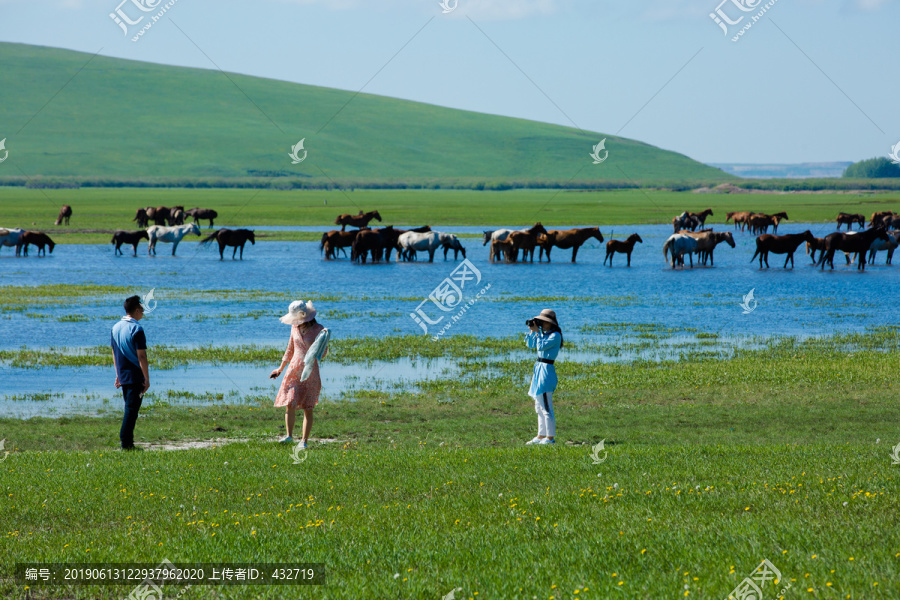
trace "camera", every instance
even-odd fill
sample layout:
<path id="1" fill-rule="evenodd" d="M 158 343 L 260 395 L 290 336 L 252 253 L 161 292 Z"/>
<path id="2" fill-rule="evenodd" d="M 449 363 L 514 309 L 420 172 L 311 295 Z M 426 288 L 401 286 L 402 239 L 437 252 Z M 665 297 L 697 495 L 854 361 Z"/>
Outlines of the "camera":
<path id="1" fill-rule="evenodd" d="M 536 324 L 535 319 L 528 319 L 526 322 L 526 326 L 531 327 L 536 326 Z"/>

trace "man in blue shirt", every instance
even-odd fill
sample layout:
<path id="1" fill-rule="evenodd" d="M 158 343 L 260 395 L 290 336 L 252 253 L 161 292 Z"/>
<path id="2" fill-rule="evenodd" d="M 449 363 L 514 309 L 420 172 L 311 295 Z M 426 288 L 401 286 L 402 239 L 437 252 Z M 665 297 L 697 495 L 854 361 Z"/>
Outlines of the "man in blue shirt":
<path id="1" fill-rule="evenodd" d="M 142 319 L 144 312 L 139 296 L 131 296 L 125 300 L 124 307 L 126 314 L 112 329 L 111 342 L 116 373 L 115 388 L 122 388 L 124 400 L 124 414 L 120 434 L 122 450 L 135 450 L 133 434 L 143 396 L 149 387 L 149 370 L 146 352 L 146 340 L 144 332 L 138 321 Z"/>

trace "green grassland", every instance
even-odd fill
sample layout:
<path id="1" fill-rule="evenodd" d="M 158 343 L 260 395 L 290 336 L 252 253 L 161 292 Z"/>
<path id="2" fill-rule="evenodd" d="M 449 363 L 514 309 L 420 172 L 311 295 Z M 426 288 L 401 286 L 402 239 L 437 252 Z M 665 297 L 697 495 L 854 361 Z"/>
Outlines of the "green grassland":
<path id="1" fill-rule="evenodd" d="M 522 225 L 539 221 L 548 226 L 585 225 L 607 226 L 629 224 L 666 223 L 685 210 L 699 211 L 709 207 L 715 212 L 706 223 L 722 226 L 727 212 L 746 210 L 772 213 L 786 210 L 792 222 L 832 222 L 838 212 L 870 213 L 900 207 L 900 192 L 854 194 L 828 193 L 816 194 L 710 194 L 641 190 L 598 191 L 520 190 L 501 192 L 395 190 L 313 191 L 145 189 L 73 189 L 53 190 L 0 187 L 0 226 L 45 230 L 61 243 L 108 243 L 110 231 L 138 229 L 132 219 L 137 208 L 158 205 L 214 208 L 220 215 L 214 226 L 331 226 L 338 214 L 378 209 L 384 221 L 372 225 Z M 313 241 L 322 236 L 312 232 L 259 232 L 263 240 Z M 74 207 L 70 227 L 52 225 L 62 204 Z M 203 222 L 202 228 L 205 232 L 209 222 Z M 185 242 L 198 239 L 190 235 Z"/>
<path id="2" fill-rule="evenodd" d="M 561 385 L 555 397 L 559 445 L 526 449 L 535 421 L 532 403 L 523 392 L 529 361 L 514 361 L 480 377 L 431 381 L 418 392 L 360 394 L 354 401 L 326 402 L 317 408 L 314 438 L 340 441 L 312 444 L 304 461 L 295 465 L 289 449 L 271 442 L 282 429 L 281 412 L 265 397 L 240 406 L 174 407 L 162 402 L 146 405 L 135 433 L 144 442 L 231 437 L 250 441 L 203 449 L 123 454 L 114 450 L 119 415 L 0 421 L 11 454 L 0 465 L 5 491 L 0 497 L 0 552 L 5 578 L 15 561 L 104 562 L 304 561 L 325 563 L 328 585 L 316 589 L 192 587 L 187 598 L 439 598 L 459 587 L 457 598 L 723 598 L 766 557 L 792 587 L 783 597 L 893 599 L 900 594 L 900 533 L 891 524 L 898 509 L 900 467 L 891 466 L 891 446 L 900 440 L 900 388 L 890 376 L 898 356 L 895 327 L 866 334 L 805 341 L 783 340 L 761 351 L 741 351 L 735 357 L 677 362 L 584 365 L 559 361 Z M 122 598 L 128 587 L 19 587 L 6 578 L 0 589 L 9 598 Z M 595 464 L 590 447 L 604 439 L 603 463 Z M 477 357 L 468 367 L 479 372 Z"/>
<path id="3" fill-rule="evenodd" d="M 465 111 L 397 99 L 208 70 L 166 66 L 23 44 L 0 43 L 0 123 L 18 135 L 9 134 L 6 146 L 11 154 L 0 176 L 199 177 L 275 176 L 326 179 L 366 178 L 381 181 L 413 177 L 452 178 L 465 177 L 568 181 L 589 180 L 685 180 L 715 182 L 736 180 L 732 176 L 679 154 L 629 139 L 550 124 Z M 604 137 L 611 157 L 601 165 L 592 165 L 589 152 Z M 302 137 L 308 156 L 301 164 L 292 165 L 288 153 Z"/>

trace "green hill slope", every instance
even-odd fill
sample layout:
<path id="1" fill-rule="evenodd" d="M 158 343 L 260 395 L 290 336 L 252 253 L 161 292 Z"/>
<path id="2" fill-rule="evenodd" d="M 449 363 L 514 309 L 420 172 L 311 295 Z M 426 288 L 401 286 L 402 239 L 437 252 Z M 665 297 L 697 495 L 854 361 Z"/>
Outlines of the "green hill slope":
<path id="1" fill-rule="evenodd" d="M 352 178 L 379 180 L 470 178 L 530 180 L 709 181 L 734 179 L 728 174 L 675 153 L 632 140 L 533 121 L 476 113 L 397 99 L 231 74 L 215 71 L 167 66 L 98 56 L 87 64 L 91 56 L 80 52 L 0 42 L 0 139 L 7 138 L 8 161 L 0 165 L 0 176 L 74 176 L 128 178 L 153 177 L 225 177 L 274 176 Z M 588 152 L 605 136 L 609 159 L 594 166 Z M 307 159 L 294 166 L 287 154 L 304 137 Z"/>

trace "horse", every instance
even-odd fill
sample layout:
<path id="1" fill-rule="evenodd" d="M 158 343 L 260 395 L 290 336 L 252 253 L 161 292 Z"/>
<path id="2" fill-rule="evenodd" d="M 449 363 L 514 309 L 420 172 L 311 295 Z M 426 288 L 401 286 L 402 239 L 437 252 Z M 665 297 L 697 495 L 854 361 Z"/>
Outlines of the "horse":
<path id="1" fill-rule="evenodd" d="M 185 216 L 184 210 L 180 207 L 175 207 L 170 210 L 170 214 L 168 220 L 168 226 L 182 225 L 184 224 Z"/>
<path id="2" fill-rule="evenodd" d="M 676 233 L 681 230 L 687 230 L 694 231 L 700 224 L 700 218 L 686 211 L 673 218 L 672 222 L 673 226 L 673 231 Z"/>
<path id="3" fill-rule="evenodd" d="M 708 208 L 703 211 L 699 213 L 688 212 L 687 215 L 699 221 L 699 226 L 704 228 L 705 224 L 705 220 L 710 216 L 714 215 L 712 208 Z"/>
<path id="4" fill-rule="evenodd" d="M 726 224 L 729 219 L 733 220 L 735 230 L 739 227 L 742 232 L 744 231 L 745 227 L 749 225 L 749 219 L 752 214 L 758 214 L 751 211 L 741 211 L 737 212 L 726 213 Z"/>
<path id="5" fill-rule="evenodd" d="M 874 264 L 875 259 L 878 251 L 887 250 L 886 266 L 892 264 L 892 259 L 894 251 L 898 246 L 898 241 L 900 241 L 900 232 L 892 232 L 888 234 L 889 240 L 886 241 L 878 239 L 873 241 L 869 249 L 869 264 Z"/>
<path id="6" fill-rule="evenodd" d="M 55 222 L 55 225 L 58 226 L 62 224 L 63 220 L 65 220 L 65 225 L 68 226 L 69 224 L 69 220 L 72 214 L 72 210 L 71 206 L 67 205 L 63 205 L 60 210 L 59 214 Z"/>
<path id="7" fill-rule="evenodd" d="M 490 242 L 492 241 L 492 236 L 494 232 L 495 231 L 483 231 L 483 246 L 485 246 Z"/>
<path id="8" fill-rule="evenodd" d="M 246 229 L 240 229 L 234 230 L 223 228 L 211 234 L 200 241 L 200 245 L 207 245 L 214 239 L 218 242 L 220 254 L 220 260 L 224 259 L 223 253 L 226 246 L 234 246 L 233 259 L 234 261 L 236 253 L 240 248 L 240 260 L 242 260 L 242 256 L 245 243 L 249 240 L 252 245 L 255 245 L 255 236 L 253 231 Z"/>
<path id="9" fill-rule="evenodd" d="M 436 232 L 427 232 L 423 233 L 415 232 L 407 232 L 400 235 L 398 239 L 399 247 L 402 249 L 404 260 L 411 260 L 420 251 L 425 251 L 429 253 L 429 262 L 433 262 L 434 255 L 438 247 L 442 246 L 440 235 Z"/>
<path id="10" fill-rule="evenodd" d="M 810 257 L 814 265 L 816 262 L 815 255 L 816 251 L 824 251 L 824 239 L 822 238 L 813 237 L 812 241 L 807 241 L 806 246 L 807 253 Z"/>
<path id="11" fill-rule="evenodd" d="M 689 257 L 692 269 L 693 268 L 692 255 L 696 250 L 697 244 L 697 240 L 688 235 L 684 234 L 675 233 L 666 240 L 663 247 L 664 259 L 668 260 L 666 255 L 671 251 L 671 262 L 673 270 L 678 263 L 684 266 L 683 257 L 686 253 Z"/>
<path id="12" fill-rule="evenodd" d="M 861 214 L 851 214 L 840 212 L 838 216 L 836 217 L 837 229 L 840 230 L 841 226 L 845 224 L 847 225 L 847 231 L 851 231 L 853 223 L 859 223 L 860 229 L 864 229 L 865 217 Z"/>
<path id="13" fill-rule="evenodd" d="M 519 249 L 522 251 L 523 262 L 528 254 L 532 263 L 534 250 L 537 246 L 537 235 L 542 234 L 548 235 L 547 231 L 539 221 L 535 225 L 527 229 L 510 232 L 506 239 L 513 242 L 513 262 L 517 261 Z"/>
<path id="14" fill-rule="evenodd" d="M 698 252 L 701 263 L 705 265 L 708 259 L 711 266 L 714 266 L 714 258 L 713 256 L 715 247 L 720 243 L 725 242 L 733 248 L 736 246 L 731 232 L 715 232 L 711 230 L 704 230 L 703 232 L 690 234 L 697 242 L 696 252 Z"/>
<path id="15" fill-rule="evenodd" d="M 890 219 L 890 221 L 885 228 L 888 229 L 900 230 L 900 216 L 895 216 Z"/>
<path id="16" fill-rule="evenodd" d="M 29 231 L 25 231 L 20 236 L 17 243 L 17 255 L 21 252 L 24 256 L 28 256 L 28 246 L 32 244 L 38 246 L 38 256 L 47 254 L 46 247 L 49 246 L 49 252 L 52 254 L 55 244 L 47 235 L 41 232 Z"/>
<path id="17" fill-rule="evenodd" d="M 597 227 L 591 227 L 587 228 L 582 228 L 566 230 L 549 230 L 546 235 L 541 238 L 539 257 L 540 262 L 543 253 L 545 252 L 549 263 L 550 261 L 550 252 L 553 246 L 563 249 L 572 248 L 573 252 L 571 262 L 576 262 L 576 257 L 579 249 L 589 238 L 595 238 L 601 243 L 605 240 Z"/>
<path id="18" fill-rule="evenodd" d="M 636 233 L 632 233 L 625 241 L 613 240 L 608 241 L 606 245 L 606 256 L 603 262 L 604 265 L 609 259 L 609 266 L 611 267 L 614 254 L 617 252 L 626 254 L 627 258 L 627 266 L 630 267 L 630 262 L 631 256 L 635 243 L 642 243 L 642 238 Z"/>
<path id="19" fill-rule="evenodd" d="M 431 227 L 427 225 L 407 230 L 401 229 L 396 229 L 391 226 L 384 227 L 378 230 L 382 238 L 384 244 L 385 260 L 390 261 L 392 251 L 396 249 L 399 257 L 400 253 L 399 237 L 404 233 L 410 232 L 417 233 L 426 233 L 431 231 Z"/>
<path id="20" fill-rule="evenodd" d="M 439 239 L 444 249 L 444 257 L 446 262 L 449 249 L 454 251 L 454 260 L 458 260 L 458 253 L 462 251 L 463 258 L 466 259 L 466 252 L 456 235 L 446 233 L 438 232 Z"/>
<path id="21" fill-rule="evenodd" d="M 889 237 L 885 230 L 881 228 L 874 228 L 853 234 L 846 232 L 836 232 L 824 237 L 824 249 L 820 254 L 819 265 L 824 271 L 824 266 L 827 261 L 833 270 L 833 259 L 835 252 L 839 250 L 849 253 L 856 253 L 859 257 L 857 270 L 865 270 L 866 254 L 873 242 L 877 239 L 888 241 Z"/>
<path id="22" fill-rule="evenodd" d="M 157 241 L 160 241 L 173 244 L 172 256 L 175 256 L 177 247 L 181 240 L 187 235 L 192 233 L 198 236 L 201 235 L 199 227 L 196 222 L 188 225 L 183 225 L 171 227 L 153 225 L 146 230 L 149 237 L 148 255 L 151 254 L 156 255 L 155 249 Z"/>
<path id="23" fill-rule="evenodd" d="M 201 220 L 209 220 L 209 224 L 208 228 L 212 228 L 214 225 L 214 219 L 218 217 L 218 215 L 216 211 L 212 209 L 194 208 L 185 211 L 186 215 L 193 217 L 195 223 Z"/>
<path id="24" fill-rule="evenodd" d="M 3 246 L 12 247 L 16 247 L 16 255 L 18 256 L 20 252 L 20 247 L 18 246 L 18 242 L 21 236 L 25 231 L 25 230 L 18 228 L 14 228 L 8 229 L 4 228 L 0 228 L 0 249 Z"/>
<path id="25" fill-rule="evenodd" d="M 501 240 L 494 240 L 491 242 L 490 255 L 490 261 L 492 262 L 500 260 L 501 254 L 507 263 L 514 262 L 516 261 L 516 257 L 514 253 L 514 245 L 512 241 L 508 239 Z"/>
<path id="26" fill-rule="evenodd" d="M 134 256 L 136 256 L 136 250 L 140 240 L 143 239 L 149 239 L 149 235 L 146 230 L 142 230 L 130 232 L 123 230 L 118 230 L 113 234 L 110 244 L 116 244 L 115 253 L 120 255 L 123 254 L 120 248 L 124 244 L 132 245 L 134 250 Z"/>
<path id="27" fill-rule="evenodd" d="M 345 231 L 333 230 L 323 233 L 320 243 L 320 252 L 324 252 L 325 260 L 336 259 L 336 250 L 341 250 L 346 257 L 346 248 L 351 247 L 358 232 L 364 230 L 369 230 L 368 226 L 357 230 Z"/>
<path id="28" fill-rule="evenodd" d="M 769 268 L 768 259 L 768 254 L 770 253 L 787 255 L 783 268 L 787 268 L 789 260 L 793 269 L 794 261 L 793 256 L 799 245 L 805 241 L 808 245 L 815 242 L 815 236 L 808 230 L 802 233 L 792 234 L 779 236 L 764 234 L 756 238 L 756 251 L 750 262 L 753 262 L 758 256 L 761 269 L 765 260 L 766 268 Z"/>
<path id="29" fill-rule="evenodd" d="M 148 209 L 144 208 L 139 208 L 136 212 L 135 217 L 131 220 L 137 222 L 138 226 L 144 228 L 148 226 L 149 222 L 148 213 Z"/>
<path id="30" fill-rule="evenodd" d="M 148 208 L 147 213 L 149 218 L 153 219 L 156 226 L 166 226 L 167 222 L 170 217 L 171 209 L 164 206 L 154 207 L 151 214 L 151 207 Z"/>
<path id="31" fill-rule="evenodd" d="M 385 249 L 390 249 L 396 245 L 396 240 L 392 226 L 388 226 L 378 230 L 364 229 L 360 229 L 353 241 L 351 248 L 351 260 L 356 261 L 361 261 L 364 265 L 368 253 L 371 252 L 373 263 L 382 260 Z"/>
<path id="32" fill-rule="evenodd" d="M 887 220 L 888 222 L 893 219 L 896 215 L 896 213 L 892 211 L 879 211 L 873 213 L 871 217 L 869 227 L 871 228 L 880 226 L 885 228 L 889 225 L 885 222 Z"/>
<path id="33" fill-rule="evenodd" d="M 337 225 L 341 225 L 342 227 L 341 231 L 344 231 L 347 225 L 360 228 L 363 226 L 367 226 L 373 218 L 381 223 L 382 219 L 378 211 L 371 211 L 364 213 L 360 210 L 358 215 L 343 214 L 337 217 L 335 223 Z"/>

